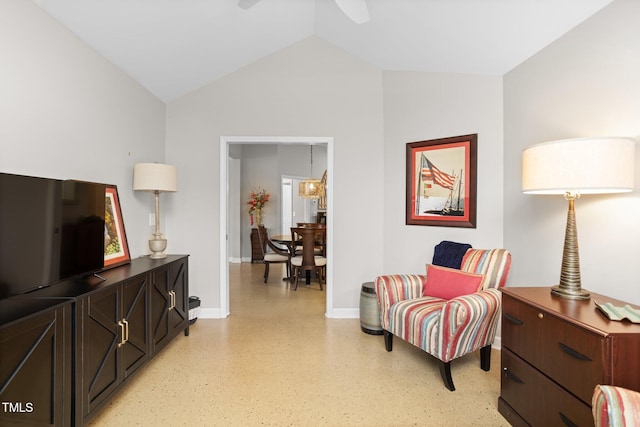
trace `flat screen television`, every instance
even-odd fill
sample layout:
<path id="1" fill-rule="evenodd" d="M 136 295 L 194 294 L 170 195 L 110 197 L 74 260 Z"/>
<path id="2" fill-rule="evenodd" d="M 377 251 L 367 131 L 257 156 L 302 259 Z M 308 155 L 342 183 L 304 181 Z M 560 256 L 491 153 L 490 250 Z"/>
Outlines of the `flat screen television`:
<path id="1" fill-rule="evenodd" d="M 103 268 L 104 256 L 104 234 L 105 184 L 69 181 L 0 173 L 0 299 L 22 294 L 51 285 L 62 280 L 97 272 Z"/>

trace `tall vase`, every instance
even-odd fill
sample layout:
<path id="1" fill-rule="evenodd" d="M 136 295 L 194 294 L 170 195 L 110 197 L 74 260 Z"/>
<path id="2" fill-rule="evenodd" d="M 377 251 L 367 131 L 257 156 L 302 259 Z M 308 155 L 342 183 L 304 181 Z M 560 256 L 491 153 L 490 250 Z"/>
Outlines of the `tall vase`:
<path id="1" fill-rule="evenodd" d="M 261 226 L 262 224 L 262 212 L 261 208 L 256 208 L 255 210 L 256 224 L 257 226 Z"/>

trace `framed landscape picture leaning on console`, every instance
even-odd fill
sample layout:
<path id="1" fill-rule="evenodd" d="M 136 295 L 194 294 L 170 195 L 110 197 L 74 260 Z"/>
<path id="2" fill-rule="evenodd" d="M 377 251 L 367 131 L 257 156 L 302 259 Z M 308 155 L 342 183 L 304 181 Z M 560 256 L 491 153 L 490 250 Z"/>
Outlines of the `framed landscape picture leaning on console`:
<path id="1" fill-rule="evenodd" d="M 109 268 L 128 263 L 130 262 L 129 250 L 124 225 L 116 185 L 107 185 L 105 197 L 105 231 L 104 254 L 104 267 Z"/>
<path id="2" fill-rule="evenodd" d="M 477 157 L 477 134 L 459 136 L 408 143 L 406 147 L 406 225 L 420 225 L 476 228 L 476 179 Z"/>

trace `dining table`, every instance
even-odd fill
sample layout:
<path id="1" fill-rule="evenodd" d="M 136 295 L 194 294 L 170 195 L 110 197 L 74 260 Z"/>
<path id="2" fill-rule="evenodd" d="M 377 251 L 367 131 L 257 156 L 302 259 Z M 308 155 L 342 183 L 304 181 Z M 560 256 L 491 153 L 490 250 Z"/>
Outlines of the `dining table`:
<path id="1" fill-rule="evenodd" d="M 291 234 L 283 234 L 277 235 L 270 236 L 271 241 L 278 244 L 286 246 L 291 256 L 295 256 L 295 251 L 296 247 L 302 244 L 301 240 L 293 241 Z M 326 245 L 326 239 L 316 241 L 317 245 Z"/>
<path id="2" fill-rule="evenodd" d="M 295 249 L 295 242 L 293 242 L 291 234 L 283 234 L 281 235 L 276 235 L 270 236 L 270 239 L 275 243 L 286 246 L 292 256 L 293 256 L 293 252 Z"/>

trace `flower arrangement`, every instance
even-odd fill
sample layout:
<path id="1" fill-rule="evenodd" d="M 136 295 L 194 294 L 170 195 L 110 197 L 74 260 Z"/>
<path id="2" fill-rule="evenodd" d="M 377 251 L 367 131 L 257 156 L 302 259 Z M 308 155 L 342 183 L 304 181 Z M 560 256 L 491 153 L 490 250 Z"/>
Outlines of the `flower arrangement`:
<path id="1" fill-rule="evenodd" d="M 254 211 L 256 215 L 256 221 L 258 225 L 262 225 L 262 209 L 267 202 L 268 202 L 270 198 L 270 194 L 266 192 L 267 191 L 263 189 L 257 192 L 252 191 L 250 195 L 249 199 L 247 203 L 250 207 L 248 212 L 250 215 L 250 221 L 252 226 L 254 223 Z"/>

